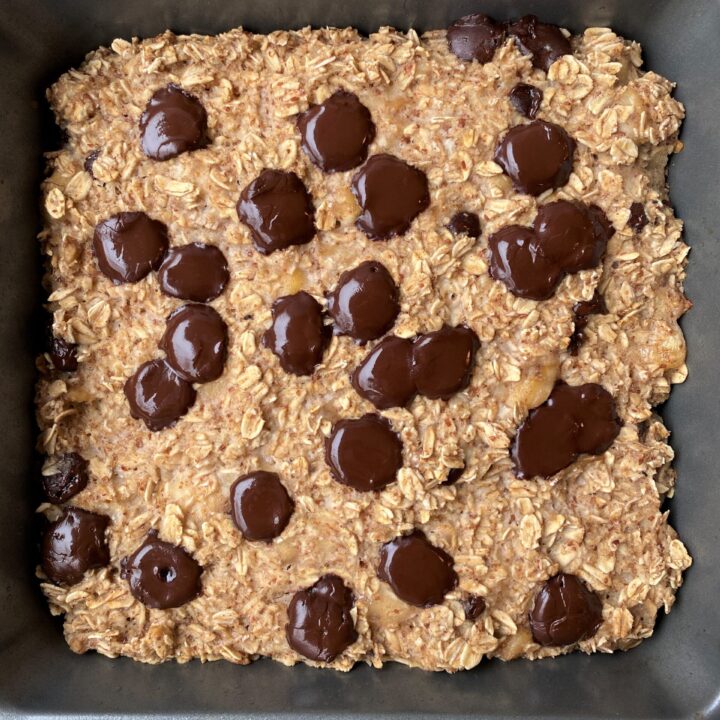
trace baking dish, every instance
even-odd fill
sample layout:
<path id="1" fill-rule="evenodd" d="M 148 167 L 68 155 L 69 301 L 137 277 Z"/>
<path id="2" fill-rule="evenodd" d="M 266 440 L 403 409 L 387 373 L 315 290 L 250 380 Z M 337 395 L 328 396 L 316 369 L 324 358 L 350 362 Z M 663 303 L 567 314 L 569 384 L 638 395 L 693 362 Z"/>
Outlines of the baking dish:
<path id="1" fill-rule="evenodd" d="M 714 449 L 720 406 L 714 398 L 713 356 L 720 349 L 719 306 L 715 285 L 720 259 L 714 235 L 720 221 L 715 180 L 720 161 L 720 142 L 713 128 L 720 97 L 717 80 L 720 3 L 716 0 L 636 0 L 632 3 L 535 0 L 464 2 L 445 0 L 312 1 L 126 0 L 121 4 L 105 0 L 4 0 L 0 7 L 0 138 L 0 226 L 3 250 L 0 274 L 3 301 L 0 316 L 0 361 L 4 376 L 0 423 L 4 439 L 5 492 L 0 507 L 0 572 L 4 613 L 0 618 L 0 710 L 5 716 L 100 715 L 188 717 L 206 715 L 271 716 L 350 715 L 528 717 L 720 717 L 720 618 L 714 607 L 720 572 L 714 556 L 718 541 Z M 609 656 L 570 656 L 547 662 L 486 663 L 471 672 L 450 676 L 391 666 L 379 672 L 361 667 L 346 675 L 300 667 L 289 669 L 266 660 L 244 668 L 225 663 L 149 666 L 92 655 L 74 656 L 64 644 L 59 623 L 50 617 L 33 576 L 35 459 L 33 453 L 32 393 L 36 329 L 40 322 L 39 253 L 34 237 L 39 224 L 38 195 L 43 149 L 54 149 L 62 139 L 44 112 L 43 91 L 62 71 L 79 63 L 86 52 L 117 37 L 151 36 L 169 27 L 177 32 L 217 32 L 239 25 L 258 32 L 309 25 L 353 25 L 368 33 L 385 24 L 421 30 L 446 26 L 453 18 L 479 10 L 501 18 L 532 12 L 577 31 L 589 25 L 607 25 L 644 44 L 647 66 L 679 83 L 678 95 L 689 111 L 681 136 L 687 147 L 671 164 L 672 203 L 686 223 L 686 241 L 693 247 L 686 292 L 696 305 L 683 322 L 689 348 L 690 378 L 675 390 L 663 412 L 677 453 L 678 497 L 669 504 L 673 521 L 695 559 L 672 614 L 658 623 L 657 634 L 632 652 Z"/>

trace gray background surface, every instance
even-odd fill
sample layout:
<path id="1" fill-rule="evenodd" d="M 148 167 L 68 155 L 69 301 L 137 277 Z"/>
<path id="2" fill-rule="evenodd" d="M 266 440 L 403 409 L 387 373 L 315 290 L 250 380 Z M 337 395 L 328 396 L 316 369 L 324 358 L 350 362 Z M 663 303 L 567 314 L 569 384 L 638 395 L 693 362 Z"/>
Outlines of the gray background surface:
<path id="1" fill-rule="evenodd" d="M 720 0 L 613 0 L 586 2 L 579 0 L 363 0 L 0 0 L 0 368 L 0 423 L 3 492 L 0 505 L 0 713 L 7 717 L 68 715 L 239 716 L 259 718 L 284 716 L 427 717 L 720 717 L 720 579 L 717 478 L 719 405 L 715 361 L 720 344 L 718 278 L 720 274 L 718 172 L 720 165 L 717 113 L 720 108 Z M 363 666 L 346 675 L 299 666 L 291 670 L 265 660 L 245 668 L 224 663 L 148 666 L 92 655 L 74 656 L 63 643 L 59 622 L 50 618 L 33 577 L 33 436 L 32 408 L 33 342 L 37 320 L 39 276 L 36 240 L 41 147 L 52 137 L 42 119 L 42 89 L 90 50 L 117 37 L 151 36 L 169 27 L 178 32 L 217 32 L 239 25 L 258 32 L 312 25 L 354 25 L 367 33 L 384 24 L 421 30 L 444 26 L 458 16 L 480 10 L 502 19 L 530 12 L 578 31 L 591 24 L 612 25 L 619 33 L 643 42 L 647 66 L 680 83 L 677 94 L 689 110 L 682 137 L 687 146 L 671 166 L 671 200 L 686 224 L 686 239 L 693 246 L 687 292 L 696 305 L 683 322 L 690 349 L 688 383 L 675 389 L 662 413 L 673 431 L 672 442 L 677 451 L 678 497 L 670 504 L 672 520 L 695 558 L 673 613 L 659 622 L 657 635 L 630 653 L 590 657 L 574 655 L 551 661 L 482 664 L 477 670 L 456 675 L 430 674 L 394 665 L 377 672 Z"/>

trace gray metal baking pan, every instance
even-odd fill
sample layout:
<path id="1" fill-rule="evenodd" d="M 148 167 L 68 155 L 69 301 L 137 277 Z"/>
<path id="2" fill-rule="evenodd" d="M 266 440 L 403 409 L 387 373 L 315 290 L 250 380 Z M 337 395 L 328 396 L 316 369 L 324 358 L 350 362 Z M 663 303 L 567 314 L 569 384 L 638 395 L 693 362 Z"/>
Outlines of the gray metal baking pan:
<path id="1" fill-rule="evenodd" d="M 718 484 L 720 408 L 716 365 L 720 350 L 720 203 L 718 197 L 720 146 L 717 115 L 720 110 L 720 0 L 373 0 L 0 0 L 0 433 L 2 437 L 2 496 L 0 500 L 0 712 L 4 717 L 67 716 L 303 718 L 315 717 L 514 718 L 720 718 L 720 560 L 720 488 Z M 33 576 L 34 555 L 33 488 L 37 479 L 32 450 L 35 431 L 32 412 L 34 338 L 39 321 L 38 188 L 42 171 L 41 152 L 62 140 L 43 119 L 42 90 L 92 49 L 117 37 L 151 36 L 162 31 L 216 33 L 238 25 L 260 32 L 311 25 L 355 26 L 367 33 L 383 25 L 421 30 L 442 27 L 463 14 L 481 11 L 502 19 L 530 12 L 579 32 L 588 25 L 607 25 L 644 44 L 647 66 L 678 82 L 677 94 L 689 112 L 683 128 L 684 151 L 671 162 L 671 201 L 686 224 L 686 239 L 692 247 L 687 293 L 696 305 L 682 322 L 689 345 L 689 380 L 675 390 L 662 413 L 673 431 L 679 477 L 677 496 L 669 505 L 672 520 L 695 558 L 672 613 L 659 621 L 656 634 L 633 651 L 607 656 L 570 656 L 542 662 L 483 663 L 476 670 L 455 675 L 432 674 L 395 665 L 376 671 L 363 666 L 346 675 L 303 667 L 287 668 L 266 660 L 244 668 L 225 663 L 149 666 L 94 655 L 76 656 L 64 644 L 59 621 L 51 619 Z"/>

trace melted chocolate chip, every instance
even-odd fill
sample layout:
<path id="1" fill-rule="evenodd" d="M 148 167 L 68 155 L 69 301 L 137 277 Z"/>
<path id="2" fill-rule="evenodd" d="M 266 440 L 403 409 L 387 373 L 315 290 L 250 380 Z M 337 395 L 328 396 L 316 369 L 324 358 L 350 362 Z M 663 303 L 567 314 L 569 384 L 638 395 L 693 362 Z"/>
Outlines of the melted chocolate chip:
<path id="1" fill-rule="evenodd" d="M 347 419 L 338 421 L 333 427 L 330 435 L 326 442 L 325 458 L 335 480 L 362 492 L 380 490 L 395 481 L 403 462 L 403 444 L 386 419 L 376 414 L 367 414 L 358 419 Z"/>
<path id="2" fill-rule="evenodd" d="M 466 619 L 467 620 L 473 622 L 477 620 L 482 614 L 486 608 L 486 603 L 483 597 L 471 594 L 467 596 L 463 602 L 463 607 Z"/>
<path id="3" fill-rule="evenodd" d="M 446 486 L 454 485 L 462 476 L 466 470 L 466 466 L 464 463 L 462 467 L 451 468 L 448 472 L 446 479 L 442 484 Z"/>
<path id="4" fill-rule="evenodd" d="M 450 51 L 460 59 L 467 61 L 476 60 L 483 64 L 491 61 L 497 48 L 501 45 L 505 37 L 505 31 L 503 25 L 483 14 L 473 14 L 461 18 L 449 26 L 447 33 L 447 40 Z"/>
<path id="5" fill-rule="evenodd" d="M 78 368 L 77 349 L 77 345 L 73 343 L 69 343 L 62 338 L 51 336 L 49 343 L 49 356 L 54 369 L 61 372 L 75 372 Z"/>
<path id="6" fill-rule="evenodd" d="M 333 574 L 328 574 L 323 576 L 313 585 L 303 590 L 296 592 L 289 604 L 287 614 L 286 637 L 291 648 L 303 656 L 315 661 L 331 662 L 358 639 L 351 613 L 354 603 L 353 593 L 344 583 L 341 578 Z"/>
<path id="7" fill-rule="evenodd" d="M 55 504 L 60 504 L 66 502 L 84 489 L 88 483 L 87 461 L 77 453 L 71 452 L 60 456 L 54 464 L 55 471 L 51 474 L 42 476 L 42 485 L 44 493 L 48 501 Z"/>
<path id="8" fill-rule="evenodd" d="M 184 415 L 195 402 L 196 393 L 192 385 L 178 376 L 164 359 L 156 359 L 145 363 L 125 382 L 124 391 L 129 404 L 131 416 L 136 419 L 142 419 L 151 431 L 158 431 L 173 425 Z"/>
<path id="9" fill-rule="evenodd" d="M 488 241 L 490 255 L 489 272 L 493 278 L 502 282 L 517 296 L 537 300 L 543 300 L 551 297 L 566 274 L 598 266 L 614 229 L 600 208 L 563 200 L 544 205 L 539 210 L 532 229 L 517 225 L 508 226 L 493 234 Z"/>
<path id="10" fill-rule="evenodd" d="M 413 380 L 419 393 L 431 399 L 440 398 L 446 400 L 469 385 L 474 364 L 474 358 L 480 344 L 476 334 L 467 326 L 445 327 L 440 330 L 418 336 L 413 342 L 412 365 L 411 370 Z"/>
<path id="11" fill-rule="evenodd" d="M 321 362 L 328 339 L 328 331 L 323 322 L 322 308 L 316 300 L 306 292 L 302 291 L 295 294 L 278 298 L 272 305 L 272 325 L 263 335 L 262 344 L 268 348 L 279 358 L 281 366 L 286 372 L 298 375 L 309 375 L 313 373 L 315 366 Z"/>
<path id="12" fill-rule="evenodd" d="M 453 568 L 454 562 L 452 557 L 442 549 L 432 545 L 421 531 L 416 530 L 408 535 L 399 536 L 382 546 L 380 554 L 380 564 L 378 568 L 378 577 L 389 584 L 398 597 L 409 604 L 421 607 L 427 607 L 442 603 L 446 594 L 457 586 L 458 578 Z"/>
<path id="13" fill-rule="evenodd" d="M 529 614 L 529 619 L 533 637 L 536 642 L 544 646 L 566 646 L 590 638 L 595 634 L 602 623 L 602 603 L 597 594 L 592 591 L 577 577 L 571 574 L 559 573 L 545 583 L 536 596 L 533 607 Z"/>
<path id="14" fill-rule="evenodd" d="M 363 343 L 380 337 L 392 327 L 400 309 L 398 287 L 385 266 L 375 261 L 365 261 L 355 268 L 342 273 L 335 289 L 328 296 L 328 312 L 334 321 L 334 330 L 336 334 L 348 335 Z"/>
<path id="15" fill-rule="evenodd" d="M 205 147 L 208 143 L 207 130 L 207 114 L 202 104 L 197 98 L 176 85 L 171 84 L 156 91 L 149 101 L 140 119 L 141 145 L 145 155 L 155 160 L 164 161 L 175 157 L 183 153 Z"/>
<path id="16" fill-rule="evenodd" d="M 270 169 L 266 169 L 244 189 L 237 204 L 237 213 L 240 220 L 250 229 L 254 245 L 257 251 L 264 255 L 296 245 L 309 243 L 315 235 L 314 208 L 312 199 L 300 178 L 294 173 Z"/>
<path id="17" fill-rule="evenodd" d="M 302 137 L 302 148 L 313 163 L 325 172 L 347 171 L 361 164 L 366 159 L 369 146 L 375 136 L 375 126 L 369 111 L 354 94 L 343 90 L 338 90 L 322 104 L 312 106 L 306 111 L 298 116 L 297 125 Z"/>
<path id="18" fill-rule="evenodd" d="M 507 28 L 508 34 L 515 38 L 522 53 L 532 55 L 532 62 L 534 66 L 546 71 L 559 57 L 573 53 L 570 43 L 558 26 L 550 24 L 539 22 L 537 17 L 533 15 L 527 15 L 514 22 L 509 23 Z"/>
<path id="19" fill-rule="evenodd" d="M 454 235 L 466 235 L 472 238 L 478 238 L 481 233 L 480 221 L 478 215 L 474 213 L 462 211 L 454 214 L 447 226 Z"/>
<path id="20" fill-rule="evenodd" d="M 166 609 L 179 607 L 196 598 L 201 593 L 201 580 L 202 568 L 193 557 L 181 547 L 157 539 L 157 534 L 151 531 L 141 546 L 131 555 L 123 559 L 121 566 L 121 576 L 128 581 L 132 595 L 146 606 L 155 609 Z"/>
<path id="21" fill-rule="evenodd" d="M 205 383 L 217 379 L 223 373 L 227 352 L 227 326 L 219 314 L 210 306 L 198 304 L 187 304 L 178 308 L 168 317 L 165 332 L 159 344 L 160 348 L 166 352 L 168 365 L 184 380 L 190 382 Z"/>
<path id="22" fill-rule="evenodd" d="M 584 332 L 589 321 L 590 315 L 595 314 L 606 314 L 608 311 L 602 295 L 596 290 L 591 300 L 578 302 L 573 306 L 574 320 L 574 329 L 569 342 L 568 351 L 571 355 L 576 356 L 584 340 Z"/>
<path id="23" fill-rule="evenodd" d="M 517 83 L 512 89 L 509 94 L 510 101 L 515 110 L 528 119 L 534 119 L 539 111 L 543 97 L 543 91 L 537 87 L 524 83 Z"/>
<path id="24" fill-rule="evenodd" d="M 100 154 L 100 150 L 96 149 L 89 153 L 86 157 L 84 161 L 83 166 L 84 170 L 88 173 L 93 177 L 93 166 Z"/>
<path id="25" fill-rule="evenodd" d="M 636 233 L 640 233 L 644 227 L 648 224 L 649 220 L 645 211 L 643 204 L 639 202 L 635 202 L 631 204 L 628 222 L 629 227 Z"/>
<path id="26" fill-rule="evenodd" d="M 620 431 L 621 424 L 616 414 L 614 398 L 602 386 L 592 383 L 575 386 L 557 383 L 546 402 L 530 411 L 524 422 L 520 426 L 510 448 L 517 477 L 530 479 L 535 477 L 548 478 L 572 464 L 582 454 L 600 455 L 608 449 Z"/>
<path id="27" fill-rule="evenodd" d="M 232 486 L 230 491 L 231 505 L 231 513 L 234 523 L 247 539 L 253 541 L 269 541 L 281 534 L 287 525 L 294 511 L 294 503 L 276 473 L 262 471 L 256 471 L 240 477 Z"/>
<path id="28" fill-rule="evenodd" d="M 107 516 L 93 513 L 78 508 L 70 507 L 65 509 L 64 513 L 46 528 L 41 544 L 42 570 L 53 583 L 73 585 L 79 582 L 88 570 L 104 567 L 109 563 L 109 552 L 105 536 L 105 532 L 110 520 Z"/>
<path id="29" fill-rule="evenodd" d="M 183 246 L 171 248 L 168 252 L 158 271 L 158 278 L 162 292 L 172 297 L 195 302 L 206 303 L 218 297 L 223 291 L 229 279 L 229 272 L 226 258 L 220 249 L 215 246 L 201 243 L 191 243 Z"/>
<path id="30" fill-rule="evenodd" d="M 411 373 L 411 365 L 413 344 L 411 340 L 392 336 L 388 336 L 379 342 L 356 369 L 352 376 L 352 385 L 359 395 L 373 403 L 379 409 L 387 409 L 393 407 L 404 407 L 412 400 L 416 393 L 416 388 Z"/>
<path id="31" fill-rule="evenodd" d="M 535 120 L 527 124 L 515 126 L 509 130 L 497 146 L 495 153 L 495 160 L 512 180 L 514 188 L 519 192 L 537 196 L 549 189 L 562 187 L 569 179 L 573 166 L 573 159 L 576 143 L 561 126 L 539 120 Z"/>
<path id="32" fill-rule="evenodd" d="M 93 248 L 100 271 L 116 284 L 137 282 L 159 267 L 168 249 L 167 227 L 162 223 L 152 219 L 143 212 L 122 212 L 98 223 L 95 229 L 93 239 Z"/>
<path id="33" fill-rule="evenodd" d="M 356 222 L 357 227 L 373 240 L 384 240 L 406 233 L 415 218 L 429 206 L 430 200 L 427 178 L 424 172 L 389 154 L 379 154 L 371 157 L 352 179 L 352 191 L 362 210 Z"/>

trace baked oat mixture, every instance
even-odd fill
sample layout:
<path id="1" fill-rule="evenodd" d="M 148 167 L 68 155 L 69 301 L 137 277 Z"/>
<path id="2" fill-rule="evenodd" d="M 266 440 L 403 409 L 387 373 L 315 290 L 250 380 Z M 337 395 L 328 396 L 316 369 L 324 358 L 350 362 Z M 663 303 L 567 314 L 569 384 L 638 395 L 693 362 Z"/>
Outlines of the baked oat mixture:
<path id="1" fill-rule="evenodd" d="M 360 660 L 378 667 L 390 659 L 426 669 L 467 670 L 486 657 L 512 658 L 627 649 L 652 634 L 658 610 L 669 611 L 691 559 L 660 506 L 675 491 L 668 432 L 652 410 L 686 374 L 684 338 L 676 320 L 690 307 L 682 291 L 687 249 L 666 195 L 665 170 L 684 112 L 667 79 L 641 69 L 641 47 L 603 27 L 574 36 L 529 16 L 504 25 L 478 14 L 422 36 L 384 28 L 366 39 L 350 28 L 253 34 L 237 29 L 216 37 L 162 35 L 148 40 L 116 40 L 61 77 L 48 94 L 68 143 L 48 157 L 43 242 L 53 337 L 40 362 L 37 402 L 46 519 L 39 576 L 53 614 L 63 614 L 69 647 L 150 662 L 224 659 L 243 664 L 262 656 L 347 670 Z"/>

